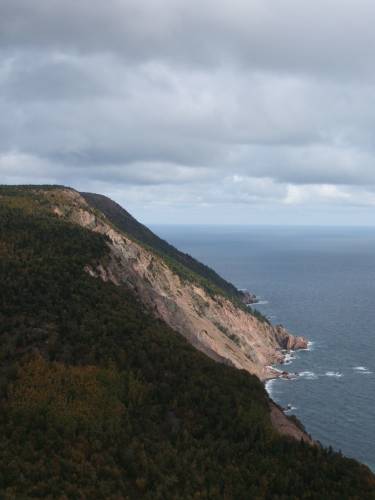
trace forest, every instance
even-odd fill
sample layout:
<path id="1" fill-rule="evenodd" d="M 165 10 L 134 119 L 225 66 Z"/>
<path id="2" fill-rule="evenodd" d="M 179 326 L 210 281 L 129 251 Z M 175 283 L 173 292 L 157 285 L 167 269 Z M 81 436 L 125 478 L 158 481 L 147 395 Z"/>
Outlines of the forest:
<path id="1" fill-rule="evenodd" d="M 40 189 L 1 187 L 0 197 L 0 499 L 48 498 L 53 499 L 154 499 L 158 500 L 229 499 L 264 499 L 281 500 L 314 499 L 375 499 L 375 478 L 366 466 L 322 446 L 312 446 L 280 436 L 271 426 L 267 393 L 259 380 L 246 372 L 214 362 L 188 344 L 186 340 L 147 312 L 129 289 L 90 276 L 83 270 L 88 263 L 94 265 L 104 259 L 108 251 L 106 238 L 70 223 L 52 213 L 49 199 Z"/>

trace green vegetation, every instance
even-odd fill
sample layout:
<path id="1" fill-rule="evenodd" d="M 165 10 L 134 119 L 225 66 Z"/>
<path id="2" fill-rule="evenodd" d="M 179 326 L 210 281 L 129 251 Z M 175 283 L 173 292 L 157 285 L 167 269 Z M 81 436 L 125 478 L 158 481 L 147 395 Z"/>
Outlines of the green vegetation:
<path id="1" fill-rule="evenodd" d="M 48 498 L 69 499 L 280 499 L 375 499 L 375 479 L 367 468 L 332 451 L 281 438 L 271 427 L 267 395 L 258 379 L 243 371 L 215 363 L 197 351 L 165 324 L 147 314 L 129 290 L 91 277 L 83 271 L 86 264 L 94 264 L 106 257 L 107 249 L 105 238 L 53 216 L 42 195 L 29 190 L 0 188 L 0 392 L 0 499 Z"/>

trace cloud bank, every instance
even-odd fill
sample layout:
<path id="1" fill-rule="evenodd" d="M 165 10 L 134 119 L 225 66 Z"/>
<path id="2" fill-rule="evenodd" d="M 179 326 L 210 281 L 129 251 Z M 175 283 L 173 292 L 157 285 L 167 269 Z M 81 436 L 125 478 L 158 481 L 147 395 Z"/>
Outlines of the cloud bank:
<path id="1" fill-rule="evenodd" d="M 375 119 L 375 67 L 373 63 L 375 4 L 369 0 L 300 2 L 296 0 L 234 0 L 230 2 L 207 0 L 106 0 L 3 0 L 0 5 L 0 183 L 52 182 L 107 193 L 148 222 L 209 222 L 372 223 L 372 208 L 375 203 L 374 131 Z"/>

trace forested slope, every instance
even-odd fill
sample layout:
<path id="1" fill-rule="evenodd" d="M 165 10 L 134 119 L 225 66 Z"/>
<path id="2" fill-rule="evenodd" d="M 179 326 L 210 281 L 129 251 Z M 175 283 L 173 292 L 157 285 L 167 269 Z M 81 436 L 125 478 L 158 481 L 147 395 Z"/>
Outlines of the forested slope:
<path id="1" fill-rule="evenodd" d="M 197 351 L 165 324 L 146 313 L 130 290 L 92 277 L 83 270 L 87 264 L 95 265 L 105 259 L 108 249 L 106 238 L 65 221 L 51 212 L 51 196 L 34 189 L 0 188 L 0 371 L 1 393 L 0 434 L 0 498 L 196 499 L 200 498 L 259 499 L 375 499 L 375 478 L 366 467 L 323 448 L 310 446 L 280 437 L 270 425 L 268 397 L 260 381 L 246 372 L 216 363 Z"/>

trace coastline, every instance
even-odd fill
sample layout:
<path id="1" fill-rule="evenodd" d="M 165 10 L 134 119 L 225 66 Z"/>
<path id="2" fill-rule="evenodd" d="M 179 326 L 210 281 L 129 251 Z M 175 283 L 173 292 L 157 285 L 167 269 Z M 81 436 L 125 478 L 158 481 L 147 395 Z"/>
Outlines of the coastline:
<path id="1" fill-rule="evenodd" d="M 292 410 L 292 408 L 284 408 L 272 399 L 272 394 L 271 387 L 274 382 L 279 379 L 293 380 L 299 377 L 299 372 L 293 372 L 291 373 L 285 370 L 282 370 L 273 366 L 266 366 L 269 370 L 270 376 L 264 379 L 263 383 L 269 399 L 270 416 L 272 424 L 279 433 L 297 440 L 301 440 L 313 446 L 317 446 L 319 445 L 306 430 L 302 422 L 294 415 L 287 415 L 286 412 Z M 283 352 L 283 358 L 280 364 L 291 364 L 294 358 L 293 355 L 295 351 L 302 350 L 310 350 L 312 342 L 305 339 L 307 346 L 293 349 L 285 349 Z"/>
<path id="2" fill-rule="evenodd" d="M 292 362 L 294 352 L 301 350 L 308 350 L 311 343 L 304 337 L 300 336 L 296 336 L 291 333 L 282 325 L 272 325 L 279 347 L 271 358 L 269 363 L 264 368 L 264 375 L 261 380 L 264 382 L 274 379 L 281 378 L 292 379 L 299 375 L 297 373 L 292 373 L 285 369 L 280 369 L 274 365 L 288 365 Z"/>
<path id="3" fill-rule="evenodd" d="M 290 372 L 286 370 L 282 370 L 273 365 L 267 365 L 266 368 L 269 372 L 270 376 L 264 378 L 263 381 L 265 385 L 270 382 L 280 378 L 287 379 L 291 380 L 299 377 L 299 372 Z M 282 351 L 283 357 L 277 364 L 282 365 L 287 365 L 292 364 L 293 360 L 295 359 L 293 355 L 295 352 L 302 351 L 310 351 L 313 344 L 313 342 L 305 339 L 302 337 L 296 337 L 300 339 L 303 338 L 306 343 L 306 347 L 296 347 L 293 349 L 285 349 Z"/>

